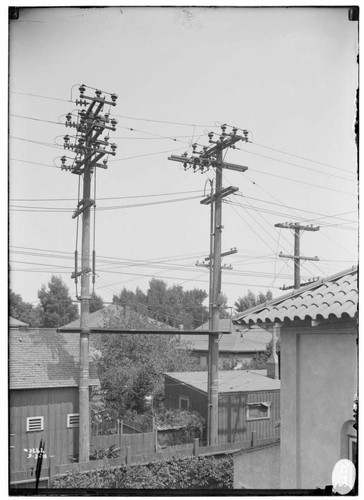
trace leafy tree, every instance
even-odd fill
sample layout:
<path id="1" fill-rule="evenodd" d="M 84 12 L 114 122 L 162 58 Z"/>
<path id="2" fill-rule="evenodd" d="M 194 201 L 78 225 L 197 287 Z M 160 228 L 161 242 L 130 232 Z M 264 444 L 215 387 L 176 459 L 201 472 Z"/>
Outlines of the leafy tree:
<path id="1" fill-rule="evenodd" d="M 171 336 L 164 334 L 144 334 L 134 333 L 122 335 L 114 334 L 106 334 L 99 336 L 98 345 L 101 354 L 98 360 L 98 371 L 102 389 L 106 391 L 106 399 L 110 407 L 117 409 L 119 413 L 123 414 L 128 410 L 134 410 L 140 413 L 148 411 L 145 400 L 146 395 L 153 396 L 154 408 L 157 408 L 164 398 L 164 373 L 170 371 L 189 371 L 198 369 L 198 362 L 191 354 L 187 343 L 180 341 L 171 331 Z M 124 308 L 115 312 L 105 312 L 104 328 L 121 328 L 137 330 L 165 329 L 166 325 L 158 323 L 147 316 L 136 312 L 131 309 Z"/>
<path id="2" fill-rule="evenodd" d="M 27 323 L 31 327 L 37 328 L 42 326 L 43 322 L 41 305 L 37 305 L 35 308 L 31 303 L 24 302 L 21 295 L 14 293 L 10 288 L 9 293 L 9 312 L 10 316 L 21 321 Z"/>
<path id="3" fill-rule="evenodd" d="M 272 351 L 273 343 L 271 339 L 266 345 L 266 349 L 264 352 L 255 354 L 252 360 L 248 365 L 243 367 L 243 369 L 266 369 L 267 365 L 267 361 L 270 357 L 272 353 Z M 280 354 L 280 341 L 278 338 L 276 345 L 276 352 L 279 357 Z"/>
<path id="4" fill-rule="evenodd" d="M 102 298 L 96 294 L 92 292 L 89 305 L 89 312 L 92 313 L 97 311 L 103 308 L 104 306 L 104 302 Z"/>
<path id="5" fill-rule="evenodd" d="M 243 296 L 238 298 L 234 305 L 237 311 L 237 312 L 241 312 L 256 306 L 260 304 L 263 304 L 268 301 L 272 300 L 272 293 L 269 289 L 265 294 L 260 291 L 257 297 L 250 289 L 247 294 Z"/>
<path id="6" fill-rule="evenodd" d="M 135 292 L 123 288 L 119 295 L 113 297 L 113 303 L 129 307 L 136 311 L 163 322 L 167 323 L 173 327 L 177 327 L 181 324 L 187 329 L 192 329 L 196 328 L 205 322 L 208 318 L 208 308 L 202 304 L 207 297 L 205 290 L 196 289 L 185 291 L 181 285 L 173 285 L 169 288 L 167 283 L 160 279 L 152 278 L 149 283 L 149 287 L 146 293 L 137 288 Z"/>
<path id="7" fill-rule="evenodd" d="M 53 328 L 63 326 L 73 321 L 78 318 L 78 309 L 77 305 L 73 304 L 70 296 L 68 287 L 63 282 L 61 278 L 54 275 L 53 274 L 50 281 L 48 284 L 48 289 L 44 283 L 38 293 L 38 297 L 40 300 L 44 318 L 43 325 L 44 327 Z"/>

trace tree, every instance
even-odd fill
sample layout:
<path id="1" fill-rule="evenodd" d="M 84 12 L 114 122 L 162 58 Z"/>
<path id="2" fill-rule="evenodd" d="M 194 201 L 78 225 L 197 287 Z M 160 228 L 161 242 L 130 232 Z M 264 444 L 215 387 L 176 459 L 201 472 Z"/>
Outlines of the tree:
<path id="1" fill-rule="evenodd" d="M 104 306 L 104 302 L 102 298 L 96 294 L 92 292 L 89 305 L 89 310 L 90 314 L 99 310 L 103 308 Z"/>
<path id="2" fill-rule="evenodd" d="M 247 294 L 243 296 L 238 298 L 234 305 L 237 311 L 237 312 L 241 312 L 251 308 L 260 304 L 263 304 L 268 301 L 272 300 L 272 293 L 269 289 L 265 294 L 260 291 L 257 297 L 250 289 Z"/>
<path id="3" fill-rule="evenodd" d="M 106 391 L 106 399 L 110 407 L 117 409 L 122 416 L 128 410 L 134 410 L 140 413 L 147 411 L 145 396 L 152 396 L 156 409 L 162 401 L 164 396 L 164 372 L 198 370 L 198 362 L 192 355 L 187 344 L 179 340 L 171 331 L 171 336 L 164 334 L 142 334 L 134 333 L 122 335 L 118 334 L 104 334 L 99 337 L 98 348 L 101 353 L 98 360 L 98 371 L 102 389 Z M 104 328 L 118 328 L 143 330 L 165 328 L 165 325 L 161 325 L 147 316 L 136 312 L 129 308 L 124 308 L 116 312 L 105 313 Z"/>
<path id="4" fill-rule="evenodd" d="M 68 288 L 63 282 L 61 278 L 54 275 L 53 274 L 50 281 L 48 284 L 48 290 L 44 283 L 38 293 L 38 297 L 40 300 L 44 318 L 43 325 L 45 327 L 52 328 L 64 326 L 78 318 L 78 309 L 77 305 L 73 304 L 69 292 Z"/>
<path id="5" fill-rule="evenodd" d="M 10 288 L 9 293 L 9 312 L 10 316 L 23 322 L 28 324 L 30 327 L 37 328 L 41 327 L 43 323 L 42 312 L 40 305 L 38 305 L 35 307 L 30 303 L 24 302 L 21 295 L 14 293 Z"/>
<path id="6" fill-rule="evenodd" d="M 196 328 L 205 322 L 208 318 L 208 308 L 203 303 L 207 297 L 207 293 L 204 290 L 198 289 L 189 290 L 185 291 L 181 285 L 173 285 L 169 287 L 165 281 L 156 278 L 152 278 L 149 283 L 149 287 L 146 293 L 137 288 L 135 292 L 123 288 L 119 295 L 113 297 L 113 303 L 129 307 L 134 310 L 153 318 L 178 328 L 181 323 L 187 329 L 192 329 Z"/>

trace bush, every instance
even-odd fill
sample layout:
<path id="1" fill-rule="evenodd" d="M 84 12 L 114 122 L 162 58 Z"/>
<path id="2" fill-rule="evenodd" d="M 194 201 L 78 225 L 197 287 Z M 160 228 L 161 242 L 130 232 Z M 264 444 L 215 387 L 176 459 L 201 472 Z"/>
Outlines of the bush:
<path id="1" fill-rule="evenodd" d="M 222 458 L 206 457 L 191 457 L 183 458 L 175 457 L 171 459 L 152 462 L 148 464 L 139 464 L 116 467 L 105 467 L 97 471 L 81 472 L 71 472 L 61 476 L 55 476 L 53 483 L 53 488 L 84 488 L 126 489 L 233 489 L 233 461 L 231 456 L 226 456 Z"/>

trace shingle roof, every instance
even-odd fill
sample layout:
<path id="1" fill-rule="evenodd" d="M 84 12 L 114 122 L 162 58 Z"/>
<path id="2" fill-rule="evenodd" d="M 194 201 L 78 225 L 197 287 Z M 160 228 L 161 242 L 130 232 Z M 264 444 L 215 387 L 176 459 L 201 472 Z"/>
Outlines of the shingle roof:
<path id="1" fill-rule="evenodd" d="M 105 321 L 109 318 L 115 317 L 115 319 L 121 323 L 120 327 L 124 326 L 130 319 L 133 320 L 140 318 L 149 324 L 151 328 L 160 327 L 164 329 L 168 329 L 175 330 L 175 329 L 166 324 L 157 321 L 144 315 L 142 315 L 134 311 L 130 308 L 114 304 L 111 304 L 89 315 L 89 322 L 88 324 L 90 328 L 101 328 L 105 327 Z M 60 328 L 59 331 L 74 328 L 80 328 L 80 319 L 78 319 Z"/>
<path id="2" fill-rule="evenodd" d="M 280 380 L 270 378 L 266 376 L 267 370 L 228 370 L 226 371 L 219 371 L 219 394 L 226 393 L 247 392 L 269 390 L 275 390 L 280 389 Z M 188 385 L 206 393 L 207 393 L 207 379 L 208 373 L 206 370 L 201 372 L 177 372 L 165 373 L 170 377 L 178 381 Z"/>
<path id="3" fill-rule="evenodd" d="M 262 328 L 258 327 L 248 328 L 243 328 L 239 325 L 233 325 L 231 318 L 222 318 L 219 322 L 219 328 L 223 331 L 231 331 L 231 334 L 221 335 L 219 342 L 219 351 L 222 352 L 245 353 L 255 352 L 261 352 L 266 350 L 266 345 L 271 339 L 271 334 Z M 181 333 L 180 338 L 192 344 L 192 350 L 197 351 L 208 351 L 208 335 L 184 335 Z M 196 329 L 196 333 L 198 331 L 209 330 L 209 323 L 207 322 Z"/>
<path id="4" fill-rule="evenodd" d="M 9 389 L 25 389 L 59 387 L 69 387 L 78 386 L 79 376 L 79 351 L 80 335 L 73 333 L 57 333 L 55 329 L 29 329 L 25 331 L 13 331 L 9 337 L 9 350 L 10 354 L 9 365 Z M 92 360 L 91 354 L 89 385 L 99 385 L 95 364 Z"/>
<path id="5" fill-rule="evenodd" d="M 28 324 L 14 318 L 10 316 L 9 317 L 9 327 L 12 328 L 26 327 L 30 326 Z"/>
<path id="6" fill-rule="evenodd" d="M 344 319 L 346 318 L 353 319 L 357 317 L 358 313 L 358 272 L 355 265 L 353 268 L 316 282 L 308 286 L 292 292 L 274 300 L 262 306 L 258 306 L 242 313 L 233 320 L 238 323 L 248 325 L 264 323 L 269 324 L 276 322 L 284 322 L 308 320 Z"/>

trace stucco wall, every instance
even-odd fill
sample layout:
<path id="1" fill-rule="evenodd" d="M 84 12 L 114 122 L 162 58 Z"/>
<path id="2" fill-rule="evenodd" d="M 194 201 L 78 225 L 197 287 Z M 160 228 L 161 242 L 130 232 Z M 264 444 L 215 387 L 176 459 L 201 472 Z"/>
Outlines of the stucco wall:
<path id="1" fill-rule="evenodd" d="M 281 330 L 282 375 L 281 380 L 281 484 L 282 488 L 323 488 L 331 483 L 331 476 L 334 465 L 342 457 L 341 432 L 344 423 L 352 418 L 353 397 L 357 390 L 357 350 L 355 324 L 347 324 L 310 327 L 295 330 Z"/>
<path id="2" fill-rule="evenodd" d="M 248 488 L 251 489 L 280 489 L 280 448 L 279 443 L 249 450 L 234 455 L 234 489 Z"/>

